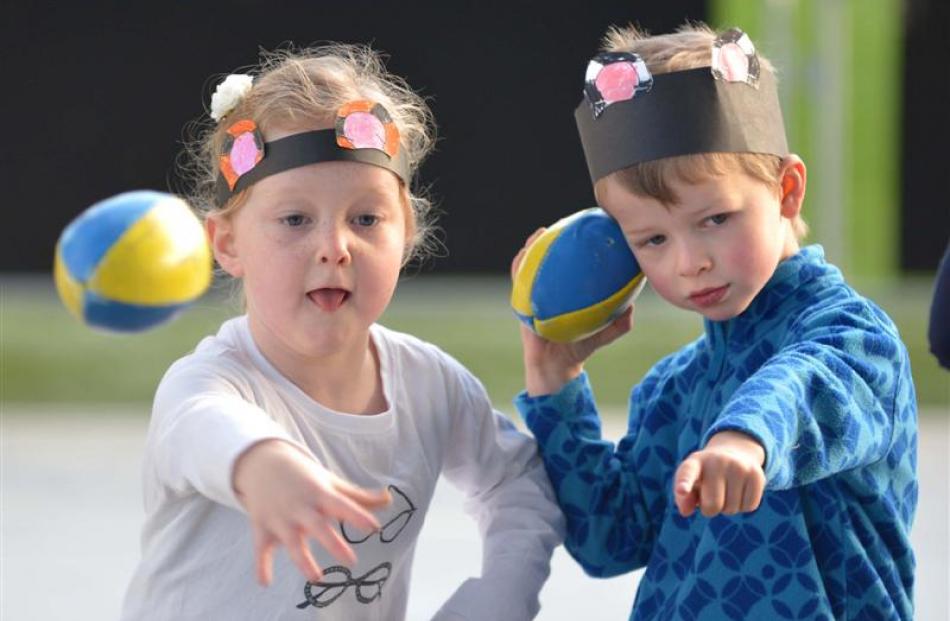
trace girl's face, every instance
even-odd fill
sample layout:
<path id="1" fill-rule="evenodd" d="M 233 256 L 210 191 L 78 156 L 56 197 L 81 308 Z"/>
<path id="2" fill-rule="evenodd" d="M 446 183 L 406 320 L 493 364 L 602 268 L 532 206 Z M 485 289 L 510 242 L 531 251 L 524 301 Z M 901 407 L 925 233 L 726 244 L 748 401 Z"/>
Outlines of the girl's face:
<path id="1" fill-rule="evenodd" d="M 369 326 L 380 317 L 394 293 L 407 244 L 407 210 L 399 180 L 392 172 L 376 166 L 355 162 L 325 162 L 292 169 L 262 179 L 253 186 L 246 201 L 230 219 L 220 218 L 208 220 L 217 260 L 228 273 L 243 280 L 249 323 L 256 342 L 266 356 L 275 364 L 314 360 L 367 347 Z"/>
<path id="2" fill-rule="evenodd" d="M 605 210 L 617 219 L 645 275 L 656 292 L 676 306 L 697 312 L 714 321 L 728 320 L 742 313 L 770 279 L 780 261 L 798 252 L 798 245 L 790 221 L 799 213 L 804 192 L 804 166 L 796 157 L 783 177 L 784 196 L 777 196 L 774 190 L 745 174 L 733 173 L 694 184 L 674 183 L 673 188 L 680 200 L 679 205 L 667 206 L 652 198 L 633 194 L 612 177 L 605 178 L 601 203 Z"/>

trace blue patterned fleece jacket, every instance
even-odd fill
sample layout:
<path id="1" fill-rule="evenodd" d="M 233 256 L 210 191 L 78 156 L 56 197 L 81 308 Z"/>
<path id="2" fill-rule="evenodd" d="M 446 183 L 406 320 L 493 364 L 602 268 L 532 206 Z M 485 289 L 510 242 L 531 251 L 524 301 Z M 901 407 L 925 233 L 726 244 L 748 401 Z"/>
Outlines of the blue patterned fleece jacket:
<path id="1" fill-rule="evenodd" d="M 915 561 L 908 537 L 916 505 L 916 402 L 907 353 L 892 322 L 878 307 L 849 288 L 838 269 L 826 263 L 820 246 L 810 246 L 784 261 L 744 314 L 726 322 L 705 322 L 705 335 L 659 362 L 631 392 L 628 433 L 617 445 L 603 439 L 591 389 L 584 374 L 553 395 L 516 397 L 516 404 L 536 439 L 568 524 L 566 548 L 590 575 L 608 577 L 646 566 L 630 616 L 631 620 L 913 619 L 912 591 Z M 727 430 L 737 430 L 756 438 L 765 449 L 766 491 L 757 511 L 731 516 L 680 516 L 672 499 L 672 479 L 678 464 L 715 434 Z"/>

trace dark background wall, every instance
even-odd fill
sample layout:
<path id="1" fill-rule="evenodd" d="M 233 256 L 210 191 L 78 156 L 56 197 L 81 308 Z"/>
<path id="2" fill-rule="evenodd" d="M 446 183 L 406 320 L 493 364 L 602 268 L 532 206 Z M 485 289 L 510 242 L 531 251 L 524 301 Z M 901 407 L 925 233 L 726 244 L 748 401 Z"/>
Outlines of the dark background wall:
<path id="1" fill-rule="evenodd" d="M 136 188 L 180 189 L 174 166 L 186 123 L 202 114 L 218 77 L 256 62 L 259 48 L 272 49 L 288 41 L 300 45 L 330 40 L 369 43 L 390 56 L 388 67 L 430 98 L 441 136 L 436 151 L 421 170 L 442 210 L 440 222 L 449 254 L 429 263 L 437 271 L 502 271 L 530 230 L 594 202 L 571 114 L 579 99 L 583 72 L 607 25 L 635 21 L 653 32 L 669 31 L 688 19 L 705 19 L 705 1 L 461 2 L 394 3 L 362 1 L 100 2 L 62 3 L 54 7 L 21 0 L 2 9 L 4 97 L 0 98 L 0 116 L 4 121 L 0 166 L 4 189 L 4 242 L 0 247 L 0 271 L 50 269 L 54 243 L 63 226 L 89 204 L 119 192 Z M 908 28 L 908 100 L 905 106 L 905 169 L 902 262 L 906 269 L 932 269 L 946 241 L 950 220 L 945 184 L 948 159 L 933 146 L 937 130 L 947 137 L 947 19 L 941 34 L 931 18 L 948 13 L 942 0 L 914 0 Z M 910 95 L 929 74 L 936 96 L 923 103 Z"/>
<path id="2" fill-rule="evenodd" d="M 905 31 L 905 56 L 903 82 L 904 109 L 903 118 L 901 255 L 902 267 L 912 270 L 934 270 L 947 244 L 950 233 L 950 155 L 947 150 L 950 145 L 950 4 L 945 0 L 907 0 L 904 7 Z"/>

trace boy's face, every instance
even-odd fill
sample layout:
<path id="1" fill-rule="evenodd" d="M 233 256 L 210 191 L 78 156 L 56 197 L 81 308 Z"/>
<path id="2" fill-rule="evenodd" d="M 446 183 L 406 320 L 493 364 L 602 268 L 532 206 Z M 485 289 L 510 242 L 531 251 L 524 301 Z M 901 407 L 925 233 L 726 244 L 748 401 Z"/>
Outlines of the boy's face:
<path id="1" fill-rule="evenodd" d="M 627 190 L 613 175 L 602 180 L 599 194 L 602 207 L 618 221 L 644 273 L 656 292 L 676 306 L 698 312 L 712 321 L 730 320 L 745 310 L 771 277 L 780 261 L 796 253 L 799 247 L 790 222 L 799 212 L 804 192 L 804 165 L 795 158 L 783 167 L 782 194 L 745 174 L 737 172 L 711 178 L 696 184 L 673 182 L 672 187 L 681 202 L 670 206 Z"/>

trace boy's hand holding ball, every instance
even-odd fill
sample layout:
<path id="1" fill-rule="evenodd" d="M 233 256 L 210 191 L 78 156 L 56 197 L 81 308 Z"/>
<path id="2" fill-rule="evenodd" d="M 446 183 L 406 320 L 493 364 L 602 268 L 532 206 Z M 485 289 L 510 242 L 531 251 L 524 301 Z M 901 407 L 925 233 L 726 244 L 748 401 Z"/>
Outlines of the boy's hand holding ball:
<path id="1" fill-rule="evenodd" d="M 618 224 L 600 208 L 593 208 L 578 212 L 534 233 L 512 262 L 512 307 L 523 324 L 522 331 L 527 391 L 531 396 L 556 392 L 566 383 L 581 373 L 583 363 L 595 350 L 615 340 L 630 329 L 632 322 L 631 304 L 646 282 Z"/>

